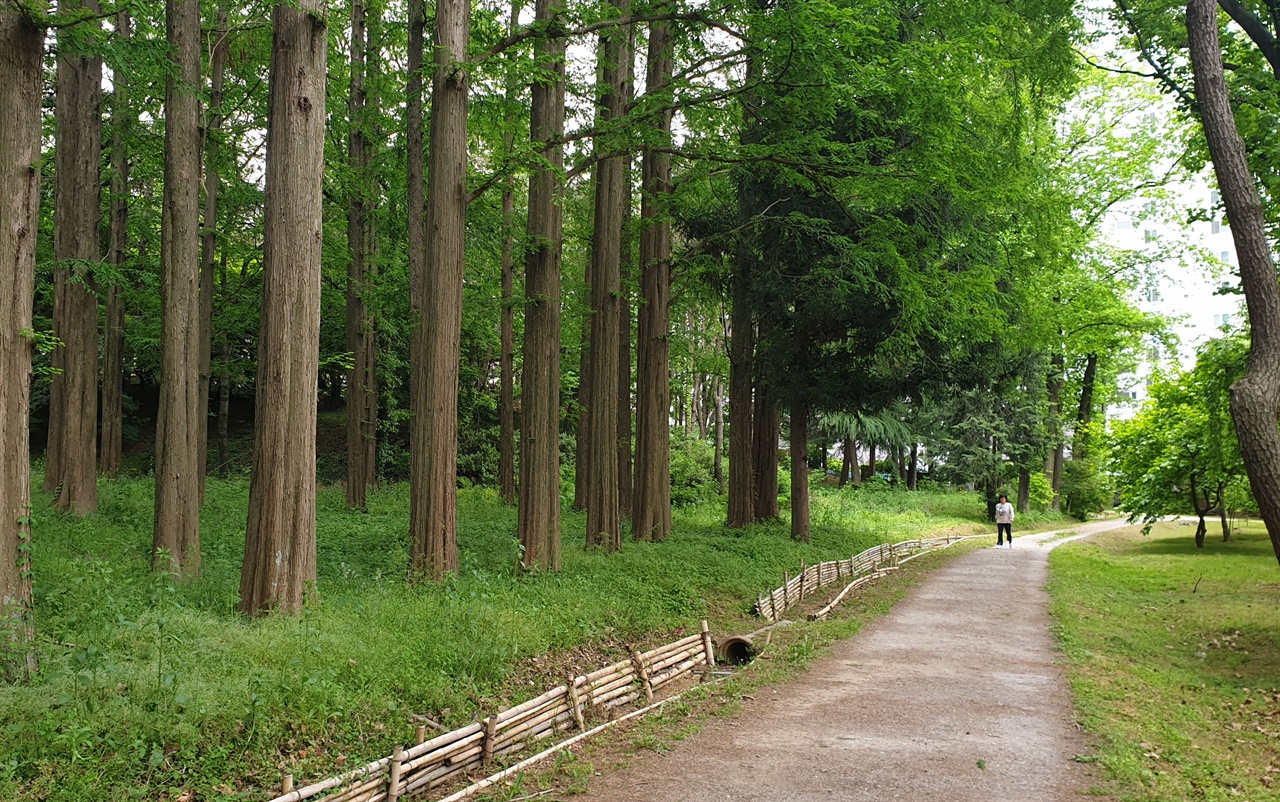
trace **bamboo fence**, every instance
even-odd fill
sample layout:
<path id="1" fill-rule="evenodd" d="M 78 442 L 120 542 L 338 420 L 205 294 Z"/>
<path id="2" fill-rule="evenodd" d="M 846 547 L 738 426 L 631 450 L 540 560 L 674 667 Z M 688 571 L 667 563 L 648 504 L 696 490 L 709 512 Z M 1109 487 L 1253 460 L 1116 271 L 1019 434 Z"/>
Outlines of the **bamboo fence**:
<path id="1" fill-rule="evenodd" d="M 633 651 L 630 658 L 575 678 L 537 697 L 459 729 L 425 740 L 425 728 L 419 726 L 416 745 L 398 748 L 392 755 L 294 791 L 292 775 L 285 775 L 280 792 L 271 802 L 300 802 L 323 797 L 324 802 L 390 802 L 422 794 L 454 778 L 572 728 L 587 734 L 587 721 L 597 715 L 612 717 L 614 709 L 641 699 L 652 706 L 655 690 L 701 667 L 707 680 L 715 664 L 714 649 L 706 621 L 699 632 L 645 652 Z"/>
<path id="2" fill-rule="evenodd" d="M 779 621 L 786 610 L 826 586 L 839 583 L 846 583 L 845 587 L 835 599 L 820 610 L 809 615 L 810 621 L 824 618 L 853 589 L 885 574 L 928 551 L 945 548 L 974 536 L 949 536 L 930 539 L 918 539 L 878 545 L 853 556 L 847 560 L 828 561 L 808 566 L 802 564 L 800 572 L 794 576 L 784 572 L 784 582 L 778 589 L 759 595 L 755 607 L 756 614 L 773 622 Z"/>

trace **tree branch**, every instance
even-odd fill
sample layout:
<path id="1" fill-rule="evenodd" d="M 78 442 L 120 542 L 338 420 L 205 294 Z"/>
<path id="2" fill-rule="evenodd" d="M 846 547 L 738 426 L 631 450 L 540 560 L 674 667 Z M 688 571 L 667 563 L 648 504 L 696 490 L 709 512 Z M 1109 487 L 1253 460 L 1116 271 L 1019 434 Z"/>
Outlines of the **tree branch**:
<path id="1" fill-rule="evenodd" d="M 1139 45 L 1139 51 L 1142 57 L 1153 69 L 1157 77 L 1164 86 L 1176 95 L 1189 109 L 1193 110 L 1197 108 L 1194 98 L 1173 77 L 1168 71 L 1157 62 L 1148 43 L 1134 20 L 1126 0 L 1115 0 L 1117 7 L 1122 11 L 1122 18 Z"/>
<path id="2" fill-rule="evenodd" d="M 1250 11 L 1246 9 L 1236 0 L 1218 0 L 1219 5 L 1245 32 L 1257 46 L 1272 68 L 1274 75 L 1280 80 L 1280 49 L 1274 37 L 1260 18 Z"/>

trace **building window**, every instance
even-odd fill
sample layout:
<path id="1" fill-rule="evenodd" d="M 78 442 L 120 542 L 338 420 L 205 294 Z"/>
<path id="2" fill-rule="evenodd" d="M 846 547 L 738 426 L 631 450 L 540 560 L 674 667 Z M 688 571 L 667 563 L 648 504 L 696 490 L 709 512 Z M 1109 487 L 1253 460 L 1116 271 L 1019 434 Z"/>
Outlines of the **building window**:
<path id="1" fill-rule="evenodd" d="M 1146 229 L 1144 232 L 1144 240 L 1149 243 L 1157 241 L 1157 232 L 1152 229 Z"/>
<path id="2" fill-rule="evenodd" d="M 1156 302 L 1161 300 L 1161 296 L 1158 288 L 1152 287 L 1147 289 L 1146 294 L 1146 300 L 1150 302 Z"/>
<path id="3" fill-rule="evenodd" d="M 1231 251 L 1221 251 L 1221 261 L 1227 263 L 1231 263 Z"/>
<path id="4" fill-rule="evenodd" d="M 1220 233 L 1221 229 L 1221 225 L 1220 220 L 1214 219 L 1211 224 L 1212 233 L 1216 234 Z"/>
<path id="5" fill-rule="evenodd" d="M 1215 208 L 1219 205 L 1220 201 L 1220 193 L 1216 190 L 1212 190 L 1210 197 L 1210 205 Z"/>

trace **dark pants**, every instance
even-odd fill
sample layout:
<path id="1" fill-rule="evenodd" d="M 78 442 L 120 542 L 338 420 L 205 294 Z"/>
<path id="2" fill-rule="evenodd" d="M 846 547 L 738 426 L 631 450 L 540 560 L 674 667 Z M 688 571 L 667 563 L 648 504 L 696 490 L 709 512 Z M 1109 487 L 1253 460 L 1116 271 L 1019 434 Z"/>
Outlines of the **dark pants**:
<path id="1" fill-rule="evenodd" d="M 997 523 L 998 535 L 998 545 L 1003 544 L 1005 536 L 1007 538 L 1009 543 L 1012 544 L 1011 524 L 1007 523 Z"/>

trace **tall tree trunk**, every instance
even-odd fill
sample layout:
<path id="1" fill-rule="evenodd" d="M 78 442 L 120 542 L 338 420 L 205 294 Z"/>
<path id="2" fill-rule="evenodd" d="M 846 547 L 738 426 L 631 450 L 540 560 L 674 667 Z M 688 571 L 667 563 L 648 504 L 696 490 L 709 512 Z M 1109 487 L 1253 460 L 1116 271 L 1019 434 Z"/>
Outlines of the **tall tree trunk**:
<path id="1" fill-rule="evenodd" d="M 877 453 L 878 445 L 874 441 L 868 442 L 868 449 L 869 455 L 867 469 L 864 478 L 870 480 L 876 476 L 877 472 Z"/>
<path id="2" fill-rule="evenodd" d="M 631 359 L 632 311 L 629 286 L 632 273 L 632 244 L 631 239 L 632 203 L 631 156 L 622 157 L 624 178 L 623 199 L 623 212 L 620 257 L 620 284 L 618 326 L 618 425 L 617 448 L 619 513 L 622 518 L 631 518 L 633 509 L 632 443 L 633 439 L 632 418 L 632 372 Z M 634 26 L 632 27 L 629 44 L 632 60 L 628 62 L 627 98 L 629 98 L 633 67 Z"/>
<path id="3" fill-rule="evenodd" d="M 70 37 L 59 36 L 55 109 L 55 207 L 54 218 L 55 297 L 53 320 L 54 333 L 62 342 L 54 367 L 61 371 L 54 376 L 51 390 L 50 441 L 55 443 L 48 460 L 46 489 L 59 490 L 54 504 L 84 515 L 96 510 L 98 367 L 98 301 L 94 292 L 92 266 L 100 260 L 101 85 L 102 62 L 99 56 L 78 53 Z M 59 6 L 59 12 L 100 11 L 97 0 L 71 0 Z M 100 23 L 87 21 L 79 24 L 76 36 L 84 36 L 87 27 L 97 36 Z"/>
<path id="4" fill-rule="evenodd" d="M 747 245 L 740 244 L 733 260 L 729 394 L 729 478 L 726 525 L 730 528 L 740 528 L 754 522 L 753 427 L 752 385 L 754 342 L 754 334 L 751 318 L 749 287 L 749 257 Z M 740 209 L 743 202 L 740 189 Z"/>
<path id="5" fill-rule="evenodd" d="M 1064 471 L 1064 448 L 1061 419 L 1061 396 L 1064 386 L 1065 360 L 1061 353 L 1055 353 L 1051 361 L 1051 369 L 1047 379 L 1048 391 L 1048 424 L 1051 452 L 1046 459 L 1045 474 L 1053 493 L 1052 509 L 1061 510 L 1061 494 Z"/>
<path id="6" fill-rule="evenodd" d="M 1094 403 L 1094 391 L 1096 382 L 1098 363 L 1098 358 L 1096 354 L 1089 354 L 1086 359 L 1086 365 L 1082 380 L 1080 401 L 1077 416 L 1077 426 L 1072 445 L 1072 461 L 1085 459 L 1089 450 L 1089 427 L 1093 419 Z"/>
<path id="7" fill-rule="evenodd" d="M 912 443 L 910 451 L 910 460 L 908 468 L 907 480 L 908 490 L 918 490 L 919 468 L 918 460 L 919 456 L 919 443 Z"/>
<path id="8" fill-rule="evenodd" d="M 372 273 L 371 264 L 376 241 L 374 226 L 375 180 L 371 172 L 371 136 L 369 116 L 366 111 L 366 75 L 375 59 L 374 25 L 366 24 L 367 8 L 363 0 L 354 0 L 351 7 L 352 21 L 350 48 L 350 65 L 348 158 L 352 175 L 348 200 L 347 231 L 349 252 L 346 292 L 346 347 L 354 355 L 346 381 L 346 444 L 347 458 L 346 503 L 349 508 L 363 509 L 366 505 L 367 490 L 376 480 L 377 391 L 376 367 L 377 354 L 374 324 L 365 296 L 370 292 Z"/>
<path id="9" fill-rule="evenodd" d="M 406 233 L 408 256 L 410 324 L 414 331 L 425 324 L 420 301 L 425 292 L 422 282 L 425 275 L 426 247 L 424 117 L 423 113 L 424 93 L 423 89 L 426 12 L 424 0 L 408 0 L 406 115 Z M 420 371 L 410 368 L 410 410 L 423 409 L 425 405 Z M 411 350 L 416 334 L 410 333 Z"/>
<path id="10" fill-rule="evenodd" d="M 172 63 L 167 83 L 165 105 L 165 155 L 161 258 L 162 344 L 160 397 L 156 436 L 155 477 L 156 481 L 152 563 L 155 570 L 171 570 L 187 576 L 200 575 L 199 530 L 200 466 L 200 428 L 206 425 L 205 404 L 198 396 L 200 382 L 199 203 L 200 148 L 198 88 L 200 84 L 200 0 L 166 0 L 167 39 Z"/>
<path id="11" fill-rule="evenodd" d="M 600 159 L 596 167 L 596 187 L 592 261 L 590 379 L 588 462 L 590 470 L 586 499 L 587 517 L 586 544 L 612 550 L 621 549 L 621 520 L 619 504 L 618 449 L 621 265 L 623 208 L 626 201 L 625 160 L 618 155 Z M 626 29 L 607 29 L 600 34 L 598 57 L 601 90 L 599 120 L 606 128 L 615 124 L 626 112 L 626 62 L 631 60 Z M 609 0 L 619 17 L 625 18 L 630 12 L 630 0 Z"/>
<path id="12" fill-rule="evenodd" d="M 522 566 L 556 571 L 560 569 L 559 449 L 560 377 L 559 355 L 561 340 L 560 314 L 562 234 L 561 188 L 559 174 L 563 164 L 564 99 L 565 41 L 561 35 L 539 39 L 535 47 L 538 62 L 552 77 L 537 81 L 532 87 L 531 112 L 531 142 L 545 154 L 546 162 L 537 166 L 531 175 L 528 213 L 526 267 L 526 314 L 523 365 L 518 528 L 523 548 Z M 565 9 L 562 0 L 536 0 L 535 22 L 549 25 Z"/>
<path id="13" fill-rule="evenodd" d="M 780 519 L 778 477 L 778 466 L 780 430 L 780 420 L 776 395 L 762 378 L 757 384 L 756 395 L 754 446 L 754 516 L 757 521 L 771 521 Z"/>
<path id="14" fill-rule="evenodd" d="M 300 0 L 276 4 L 273 15 L 274 32 L 269 93 L 269 122 L 267 143 L 262 314 L 259 341 L 253 462 L 245 553 L 238 610 L 254 615 L 272 608 L 297 612 L 316 577 L 315 435 L 317 406 L 325 101 L 327 38 L 324 0 Z"/>
<path id="15" fill-rule="evenodd" d="M 1022 468 L 1019 473 L 1017 493 L 1017 510 L 1024 513 L 1029 511 L 1030 477 L 1030 469 Z"/>
<path id="16" fill-rule="evenodd" d="M 577 419 L 576 423 L 574 465 L 574 494 L 571 508 L 578 510 L 586 510 L 587 487 L 591 470 L 588 448 L 590 421 L 588 411 L 591 405 L 590 316 L 590 299 L 592 295 L 594 262 L 590 256 L 584 270 L 583 319 L 580 334 L 578 385 L 576 392 Z M 593 188 L 597 181 L 594 173 L 591 182 Z"/>
<path id="17" fill-rule="evenodd" d="M 1221 529 L 1223 537 L 1223 542 L 1230 542 L 1231 533 L 1228 513 L 1226 504 L 1220 500 L 1218 508 L 1220 519 Z"/>
<path id="18" fill-rule="evenodd" d="M 457 571 L 456 493 L 458 425 L 457 421 L 467 197 L 467 140 L 468 72 L 455 67 L 467 59 L 471 13 L 470 0 L 437 0 L 435 19 L 435 63 L 430 120 L 431 127 L 427 205 L 427 274 L 418 284 L 425 292 L 418 305 L 423 312 L 422 324 L 416 329 L 413 369 L 421 375 L 423 405 L 413 411 L 411 505 L 411 570 L 416 574 L 438 580 Z"/>
<path id="19" fill-rule="evenodd" d="M 808 447 L 808 405 L 800 402 L 792 402 L 790 410 L 791 493 L 790 505 L 791 513 L 791 539 L 807 543 L 810 542 L 810 505 L 807 457 Z"/>
<path id="20" fill-rule="evenodd" d="M 642 156 L 641 236 L 640 245 L 641 295 L 637 340 L 637 416 L 635 493 L 632 531 L 636 540 L 661 540 L 671 533 L 670 450 L 670 382 L 669 343 L 671 290 L 670 279 L 671 235 L 665 212 L 672 189 L 670 155 L 646 148 Z M 673 68 L 672 27 L 668 21 L 651 23 L 647 64 L 647 93 L 664 92 L 670 82 Z M 670 135 L 672 115 L 669 110 L 655 119 L 656 141 L 665 142 Z"/>
<path id="21" fill-rule="evenodd" d="M 1246 147 L 1235 124 L 1224 77 L 1217 22 L 1217 4 L 1210 0 L 1189 0 L 1186 16 L 1199 112 L 1233 236 L 1249 318 L 1251 345 L 1246 374 L 1231 386 L 1231 408 L 1250 485 L 1271 540 L 1277 558 L 1280 562 L 1280 429 L 1276 426 L 1280 410 L 1280 289 L 1267 236 L 1261 201 L 1248 164 Z"/>
<path id="22" fill-rule="evenodd" d="M 41 143 L 42 67 L 44 31 L 33 16 L 43 4 L 24 5 L 7 0 L 0 4 L 0 375 L 5 377 L 0 384 L 0 521 L 0 587 L 0 678 L 13 681 L 31 678 L 37 671 L 31 573 L 30 476 L 29 419 L 32 341 L 22 333 L 31 329 L 35 270 L 35 246 L 39 222 L 39 165 Z"/>
<path id="23" fill-rule="evenodd" d="M 219 396 L 217 416 L 218 460 L 218 472 L 220 477 L 226 479 L 229 474 L 229 446 L 228 439 L 230 400 L 230 364 L 231 358 L 230 339 L 224 335 L 220 350 Z M 221 253 L 219 274 L 220 290 L 223 298 L 227 298 L 227 255 L 225 250 Z"/>
<path id="24" fill-rule="evenodd" d="M 854 452 L 854 444 L 852 438 L 844 437 L 842 443 L 842 462 L 840 476 L 838 482 L 838 489 L 842 488 L 847 484 L 852 470 L 857 469 L 856 456 Z"/>
<path id="25" fill-rule="evenodd" d="M 514 348 L 514 228 L 515 222 L 514 179 L 509 175 L 503 184 L 502 203 L 503 237 L 501 259 L 500 377 L 499 413 L 500 425 L 499 456 L 499 486 L 501 498 L 508 504 L 515 504 Z M 507 51 L 508 68 L 504 116 L 504 153 L 510 158 L 513 150 L 518 88 L 514 66 L 517 50 L 513 47 Z M 522 0 L 512 0 L 508 30 L 513 35 L 518 29 Z"/>
<path id="26" fill-rule="evenodd" d="M 201 266 L 199 278 L 199 365 L 197 394 L 199 421 L 197 425 L 199 499 L 203 503 L 208 464 L 209 402 L 211 378 L 213 307 L 217 237 L 217 205 L 220 180 L 217 146 L 223 119 L 222 104 L 225 71 L 229 50 L 227 26 L 227 2 L 223 0 L 219 5 L 211 55 L 211 82 L 208 118 L 205 130 L 204 182 L 205 192 L 201 241 Z"/>
<path id="27" fill-rule="evenodd" d="M 723 469 L 724 421 L 725 394 L 722 380 L 718 377 L 715 384 L 714 409 L 715 418 L 714 423 L 714 464 L 713 469 L 714 477 L 718 487 L 718 492 L 723 494 L 725 489 Z"/>
<path id="28" fill-rule="evenodd" d="M 100 471 L 109 478 L 118 478 L 121 470 L 123 437 L 123 357 L 125 310 L 121 271 L 126 260 L 128 224 L 129 163 L 126 148 L 131 116 L 126 110 L 127 104 L 126 77 L 122 69 L 113 74 L 110 206 L 107 262 L 112 265 L 115 274 L 106 294 L 103 347 L 102 416 L 100 451 Z M 123 40 L 130 36 L 131 21 L 128 9 L 117 11 L 116 36 Z"/>

